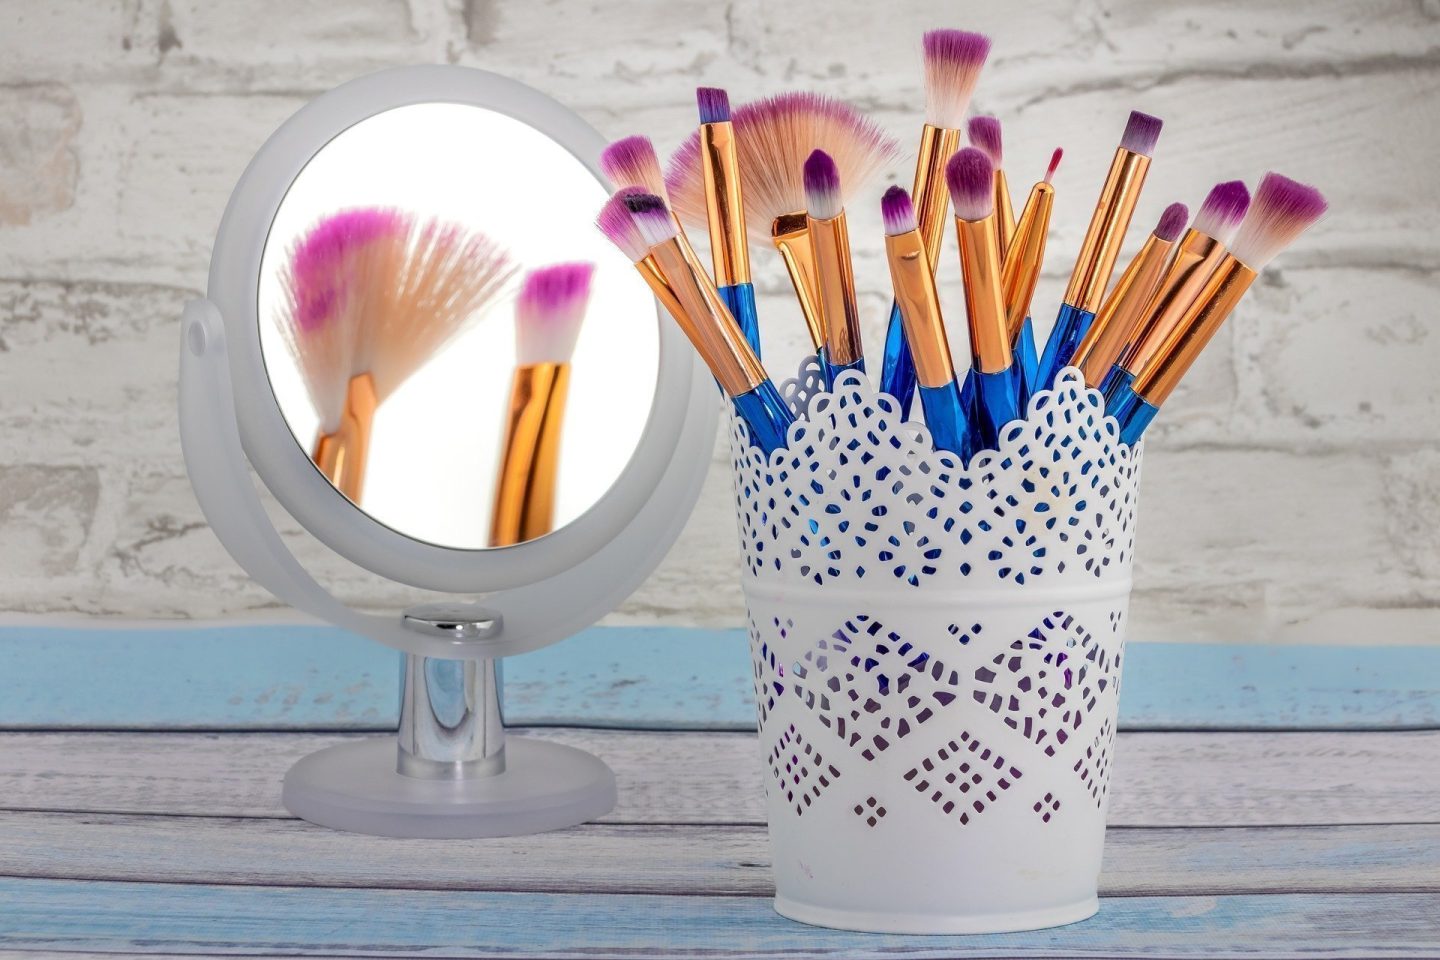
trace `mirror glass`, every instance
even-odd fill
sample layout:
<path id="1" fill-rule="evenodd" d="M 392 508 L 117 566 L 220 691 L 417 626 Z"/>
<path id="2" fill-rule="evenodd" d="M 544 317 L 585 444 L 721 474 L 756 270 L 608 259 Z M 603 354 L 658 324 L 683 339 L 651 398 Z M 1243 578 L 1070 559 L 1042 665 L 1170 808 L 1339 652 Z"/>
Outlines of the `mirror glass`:
<path id="1" fill-rule="evenodd" d="M 585 513 L 619 478 L 641 437 L 654 399 L 660 338 L 654 298 L 629 262 L 594 228 L 593 219 L 608 195 L 605 186 L 577 158 L 541 132 L 502 113 L 466 104 L 430 103 L 388 109 L 348 128 L 319 150 L 291 185 L 272 223 L 262 258 L 258 303 L 261 348 L 276 400 L 297 442 L 325 476 L 372 518 L 407 536 L 442 546 L 473 550 L 535 539 Z M 531 315 L 540 332 L 517 352 L 517 299 L 527 273 L 560 263 L 589 263 L 589 298 L 568 365 L 553 361 L 564 352 L 564 322 Z"/>

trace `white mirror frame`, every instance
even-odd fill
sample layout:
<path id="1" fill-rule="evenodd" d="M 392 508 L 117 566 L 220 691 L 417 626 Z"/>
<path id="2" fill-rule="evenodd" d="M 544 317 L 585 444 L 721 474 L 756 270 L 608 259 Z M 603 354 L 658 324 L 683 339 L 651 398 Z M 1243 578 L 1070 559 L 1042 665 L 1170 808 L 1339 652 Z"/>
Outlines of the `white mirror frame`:
<path id="1" fill-rule="evenodd" d="M 182 348 L 181 414 L 187 461 L 202 506 L 229 550 L 253 576 L 289 603 L 411 653 L 471 658 L 513 655 L 553 643 L 597 621 L 639 586 L 669 550 L 695 505 L 711 458 L 720 402 L 710 377 L 678 328 L 658 315 L 659 365 L 654 402 L 635 453 L 616 483 L 582 515 L 544 538 L 509 547 L 466 551 L 419 541 L 386 526 L 350 502 L 318 471 L 285 422 L 268 377 L 261 350 L 258 300 L 261 260 L 271 223 L 291 184 L 314 155 L 340 132 L 376 114 L 410 104 L 444 102 L 474 105 L 513 117 L 544 133 L 573 154 L 600 179 L 598 157 L 607 141 L 571 110 L 529 87 L 493 73 L 456 66 L 416 66 L 391 69 L 351 81 L 315 99 L 284 123 L 260 149 L 235 187 L 217 235 L 211 261 L 207 303 L 187 311 L 186 347 Z M 212 494 L 214 473 L 194 464 L 214 446 L 203 432 L 225 426 L 195 421 L 207 403 L 194 394 L 225 389 L 216 379 L 200 383 L 207 342 L 210 357 L 228 355 L 233 407 L 243 454 L 276 498 L 308 531 L 347 560 L 390 579 L 427 590 L 483 595 L 484 605 L 502 615 L 503 627 L 494 638 L 470 641 L 427 641 L 399 626 L 366 628 L 375 618 L 352 611 L 348 623 L 336 617 L 338 605 L 318 600 L 313 581 L 282 592 L 271 584 L 296 578 L 293 556 L 274 564 L 279 543 L 231 542 L 248 537 L 241 524 L 218 522 L 212 512 L 228 508 Z M 212 303 L 221 328 L 199 330 Z M 243 500 L 243 492 L 227 482 L 227 495 Z"/>

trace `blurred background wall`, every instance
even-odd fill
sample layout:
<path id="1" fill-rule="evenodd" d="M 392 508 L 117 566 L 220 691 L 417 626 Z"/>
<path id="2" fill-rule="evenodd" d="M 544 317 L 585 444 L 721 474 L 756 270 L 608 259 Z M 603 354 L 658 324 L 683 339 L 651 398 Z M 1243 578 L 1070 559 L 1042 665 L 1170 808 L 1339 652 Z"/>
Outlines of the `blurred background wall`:
<path id="1" fill-rule="evenodd" d="M 1168 121 L 1133 234 L 1137 241 L 1169 199 L 1197 204 L 1214 180 L 1241 177 L 1252 183 L 1270 166 L 1320 186 L 1333 201 L 1329 218 L 1270 270 L 1149 434 L 1132 636 L 1142 640 L 1420 641 L 1440 633 L 1440 329 L 1435 157 L 1440 150 L 1440 3 L 1436 0 L 1263 2 L 1116 0 L 946 4 L 684 0 L 609 4 L 523 0 L 121 0 L 0 1 L 0 611 L 158 618 L 250 616 L 275 604 L 244 577 L 203 524 L 179 457 L 174 404 L 180 304 L 204 289 L 210 244 L 230 190 L 254 151 L 284 118 L 327 88 L 380 67 L 417 62 L 459 63 L 506 73 L 565 101 L 609 137 L 645 131 L 666 151 L 694 126 L 693 87 L 720 84 L 737 100 L 799 87 L 853 99 L 910 147 L 921 120 L 919 35 L 930 26 L 957 26 L 991 33 L 996 48 L 974 106 L 1005 121 L 1007 166 L 1017 194 L 1040 173 L 1053 145 L 1066 147 L 1047 276 L 1037 297 L 1036 320 L 1048 322 L 1127 111 L 1139 107 Z M 743 617 L 725 450 L 721 443 L 699 508 L 669 560 L 610 622 L 738 626 Z M 876 351 L 888 297 L 874 185 L 851 215 L 869 344 Z M 335 558 L 276 511 L 292 547 L 338 592 L 358 602 L 398 605 L 414 597 Z M 798 358 L 803 334 L 778 263 L 756 252 L 769 355 Z M 909 155 L 888 176 L 909 185 Z"/>

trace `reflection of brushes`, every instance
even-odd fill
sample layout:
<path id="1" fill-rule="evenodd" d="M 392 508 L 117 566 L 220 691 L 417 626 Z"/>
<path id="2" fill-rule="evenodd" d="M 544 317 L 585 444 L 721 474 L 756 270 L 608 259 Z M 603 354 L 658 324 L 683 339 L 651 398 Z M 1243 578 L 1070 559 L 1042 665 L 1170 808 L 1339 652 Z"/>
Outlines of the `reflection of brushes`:
<path id="1" fill-rule="evenodd" d="M 966 385 L 973 405 L 974 449 L 996 449 L 1000 428 L 1019 417 L 1017 376 L 1013 360 L 1001 287 L 1001 266 L 995 225 L 993 169 L 985 154 L 974 148 L 965 148 L 952 157 L 945 171 L 955 213 L 973 366 Z"/>
<path id="2" fill-rule="evenodd" d="M 1248 191 L 1242 181 L 1220 183 L 1209 192 L 1197 214 L 1194 225 L 1182 238 L 1152 297 L 1148 300 L 1120 357 L 1102 382 L 1102 388 L 1109 397 L 1129 384 L 1161 344 L 1225 253 L 1226 247 L 1245 214 L 1250 202 Z"/>
<path id="3" fill-rule="evenodd" d="M 504 284 L 512 272 L 505 252 L 492 241 L 456 225 L 433 221 L 419 223 L 399 211 L 369 208 L 350 210 L 329 216 L 310 230 L 292 250 L 283 279 L 287 310 L 282 332 L 304 378 L 320 422 L 312 461 L 355 504 L 361 501 L 374 412 L 406 380 L 452 340 Z"/>
<path id="4" fill-rule="evenodd" d="M 1225 255 L 1153 356 L 1138 373 L 1132 387 L 1125 388 L 1106 409 L 1120 422 L 1122 442 L 1136 443 L 1155 414 L 1254 281 L 1259 271 L 1325 213 L 1328 205 L 1318 190 L 1272 172 L 1265 175 L 1256 193 L 1255 200 L 1234 241 L 1232 251 Z"/>
<path id="5" fill-rule="evenodd" d="M 815 150 L 808 156 L 803 169 L 808 228 L 815 258 L 815 274 L 818 303 L 825 333 L 825 344 L 820 352 L 826 385 L 831 387 L 842 370 L 854 369 L 864 373 L 864 363 L 848 233 L 838 169 L 832 158 L 822 150 Z"/>
<path id="6" fill-rule="evenodd" d="M 1189 212 L 1184 203 L 1171 203 L 1163 212 L 1154 230 L 1116 283 L 1070 361 L 1083 373 L 1087 386 L 1099 387 L 1142 320 L 1142 312 L 1159 286 L 1176 239 L 1188 220 Z"/>
<path id="7" fill-rule="evenodd" d="M 1003 141 L 1000 121 L 995 116 L 978 116 L 970 118 L 967 128 L 970 144 L 985 153 L 994 167 L 994 181 L 996 220 L 999 248 L 1003 259 L 1007 257 L 1017 226 L 1007 179 L 1003 167 Z"/>
<path id="8" fill-rule="evenodd" d="M 990 50 L 990 40 L 982 34 L 956 30 L 935 30 L 927 32 L 923 39 L 926 122 L 922 128 L 912 192 L 919 228 L 924 237 L 931 266 L 935 268 L 943 235 L 948 196 L 945 184 L 945 165 L 959 145 L 961 128 L 975 87 Z M 898 305 L 894 304 L 887 324 L 880 389 L 896 398 L 908 410 L 916 383 L 914 360 L 905 342 L 905 328 Z"/>
<path id="9" fill-rule="evenodd" d="M 652 194 L 621 195 L 614 196 L 602 210 L 596 222 L 603 233 L 633 261 L 695 347 L 749 429 L 753 441 L 767 454 L 784 446 L 792 415 L 727 311 L 712 281 L 695 261 L 662 199 Z"/>
<path id="10" fill-rule="evenodd" d="M 919 229 L 910 197 L 902 187 L 892 185 L 882 197 L 882 213 L 886 235 L 886 249 L 895 296 L 906 328 L 906 337 L 915 362 L 919 393 L 927 424 L 936 447 L 967 457 L 967 421 L 959 399 L 959 393 L 927 248 Z"/>
<path id="11" fill-rule="evenodd" d="M 538 538 L 552 530 L 558 465 L 571 359 L 589 298 L 593 264 L 570 262 L 533 271 L 526 278 L 516 303 L 516 367 L 512 376 L 510 398 L 491 521 L 490 546 L 506 546 Z"/>
<path id="12" fill-rule="evenodd" d="M 1033 185 L 1008 250 L 1003 252 L 1002 288 L 1006 310 L 1008 334 L 1017 367 L 1019 408 L 1023 411 L 1027 405 L 1030 389 L 1036 378 L 1038 365 L 1030 309 L 1034 292 L 1043 263 L 1054 198 L 1054 190 L 1051 182 L 1063 156 L 1063 149 L 1057 148 L 1053 153 L 1043 180 Z"/>
<path id="13" fill-rule="evenodd" d="M 735 108 L 732 116 L 739 162 L 746 225 L 754 237 L 772 241 L 786 265 L 816 351 L 825 344 L 814 276 L 814 256 L 807 229 L 802 171 L 804 161 L 814 148 L 825 151 L 836 162 L 844 191 L 856 191 L 896 156 L 896 145 L 880 128 L 845 102 L 817 94 L 795 92 L 765 98 Z M 688 224 L 708 223 L 698 131 L 672 155 L 665 178 L 678 215 Z"/>
<path id="14" fill-rule="evenodd" d="M 1101 302 L 1142 187 L 1162 125 L 1160 119 L 1133 110 L 1114 157 L 1093 214 L 1063 302 L 1041 358 L 1036 389 L 1048 388 L 1059 370 L 1069 363 L 1076 348 L 1088 329 Z"/>
<path id="15" fill-rule="evenodd" d="M 701 87 L 696 91 L 700 122 L 698 138 L 715 284 L 756 355 L 760 356 L 758 317 L 751 278 L 737 149 L 728 95 L 723 89 Z"/>

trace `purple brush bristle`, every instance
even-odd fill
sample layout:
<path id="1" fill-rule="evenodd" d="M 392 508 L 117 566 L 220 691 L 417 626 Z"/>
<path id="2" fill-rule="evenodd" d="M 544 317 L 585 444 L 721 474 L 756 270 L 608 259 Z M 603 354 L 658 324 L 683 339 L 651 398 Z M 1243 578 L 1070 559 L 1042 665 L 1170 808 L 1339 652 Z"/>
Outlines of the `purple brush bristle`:
<path id="1" fill-rule="evenodd" d="M 596 220 L 596 224 L 603 234 L 634 262 L 643 259 L 648 253 L 648 245 L 641 234 L 627 205 L 628 199 L 646 194 L 641 187 L 625 187 L 613 194 L 602 208 Z"/>
<path id="2" fill-rule="evenodd" d="M 946 178 L 956 216 L 967 221 L 978 221 L 990 215 L 994 208 L 993 166 L 987 156 L 979 149 L 971 147 L 958 151 L 949 161 L 946 168 Z"/>
<path id="3" fill-rule="evenodd" d="M 1158 118 L 1139 111 L 1131 111 L 1119 146 L 1131 152 L 1148 156 L 1152 155 L 1164 122 Z"/>
<path id="4" fill-rule="evenodd" d="M 1064 154 L 1063 148 L 1057 148 L 1053 152 L 1043 179 L 1047 183 L 1051 182 L 1060 164 Z"/>
<path id="5" fill-rule="evenodd" d="M 696 93 L 700 124 L 727 122 L 731 120 L 731 112 L 728 94 L 724 89 L 709 87 L 698 87 Z"/>
<path id="6" fill-rule="evenodd" d="M 913 205 L 910 195 L 903 187 L 895 185 L 888 188 L 882 197 L 882 217 L 886 235 L 895 236 L 913 231 L 918 228 Z"/>
<path id="7" fill-rule="evenodd" d="M 653 144 L 648 137 L 636 135 L 617 140 L 604 149 L 600 158 L 601 170 L 617 189 L 629 185 L 640 185 L 648 191 L 664 197 L 665 183 Z"/>
<path id="8" fill-rule="evenodd" d="M 648 245 L 652 247 L 674 238 L 677 233 L 677 228 L 663 199 L 656 194 L 642 193 L 625 197 L 625 204 L 641 234 Z"/>
<path id="9" fill-rule="evenodd" d="M 1195 218 L 1193 229 L 1222 243 L 1228 245 L 1250 205 L 1250 195 L 1243 181 L 1221 182 L 1213 187 L 1204 200 Z"/>
<path id="10" fill-rule="evenodd" d="M 1263 177 L 1249 211 L 1231 247 L 1235 257 L 1253 269 L 1259 270 L 1294 241 L 1305 230 L 1321 218 L 1329 206 L 1318 189 L 1270 171 Z"/>
<path id="11" fill-rule="evenodd" d="M 960 129 L 980 74 L 991 49 L 990 39 L 983 34 L 951 29 L 940 29 L 926 32 L 923 39 L 923 51 L 926 97 L 926 122 L 947 129 Z"/>
<path id="12" fill-rule="evenodd" d="M 803 167 L 803 182 L 807 203 L 807 211 L 811 218 L 822 220 L 832 219 L 842 213 L 841 186 L 837 165 L 829 154 L 818 149 L 811 152 Z"/>
<path id="13" fill-rule="evenodd" d="M 380 208 L 359 208 L 338 213 L 322 220 L 295 247 L 291 260 L 291 284 L 295 300 L 294 321 L 301 333 L 313 332 L 333 318 L 340 301 L 338 287 L 346 282 L 346 258 L 363 245 L 382 238 L 396 238 L 407 235 L 412 226 L 412 221 L 398 210 Z"/>
<path id="14" fill-rule="evenodd" d="M 983 151 L 996 168 L 1003 166 L 1003 151 L 1002 130 L 1000 122 L 995 116 L 975 116 L 968 121 L 968 137 L 971 145 Z"/>
<path id="15" fill-rule="evenodd" d="M 526 276 L 516 302 L 517 364 L 522 366 L 539 363 L 564 363 L 570 361 L 589 298 L 594 264 L 585 262 L 559 264 L 535 270 Z"/>
<path id="16" fill-rule="evenodd" d="M 1153 232 L 1158 239 L 1168 242 L 1172 242 L 1178 237 L 1188 221 L 1189 213 L 1188 207 L 1183 203 L 1177 202 L 1171 204 L 1164 209 Z"/>

